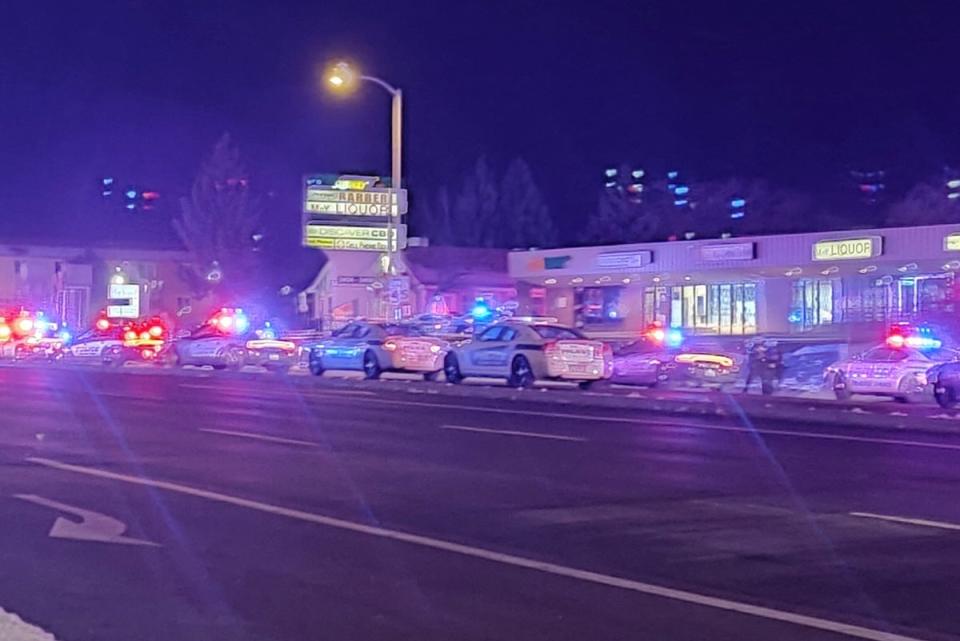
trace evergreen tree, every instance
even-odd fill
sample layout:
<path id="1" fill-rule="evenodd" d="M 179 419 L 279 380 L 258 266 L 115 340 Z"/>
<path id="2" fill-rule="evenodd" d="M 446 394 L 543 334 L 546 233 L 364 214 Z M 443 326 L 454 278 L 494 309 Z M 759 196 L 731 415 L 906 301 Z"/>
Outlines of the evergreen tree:
<path id="1" fill-rule="evenodd" d="M 233 294 L 250 292 L 257 287 L 259 255 L 255 250 L 254 235 L 260 227 L 260 203 L 252 192 L 249 177 L 238 150 L 228 134 L 224 134 L 217 142 L 208 158 L 203 162 L 193 185 L 191 196 L 181 200 L 181 216 L 174 221 L 175 230 L 193 259 L 191 279 L 199 295 L 217 286 L 226 285 Z"/>

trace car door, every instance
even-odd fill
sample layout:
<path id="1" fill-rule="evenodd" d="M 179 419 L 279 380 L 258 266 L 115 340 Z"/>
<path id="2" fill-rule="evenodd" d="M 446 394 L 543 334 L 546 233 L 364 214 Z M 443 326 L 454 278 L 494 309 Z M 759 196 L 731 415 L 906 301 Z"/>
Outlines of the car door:
<path id="1" fill-rule="evenodd" d="M 891 349 L 884 347 L 876 347 L 866 352 L 858 359 L 851 362 L 848 369 L 848 385 L 852 392 L 875 392 L 883 387 L 880 377 L 890 366 L 889 362 Z"/>
<path id="2" fill-rule="evenodd" d="M 511 344 L 503 339 L 512 333 L 515 337 L 516 331 L 503 326 L 491 326 L 479 334 L 472 345 L 469 355 L 469 368 L 475 375 L 486 376 L 501 376 L 505 374 Z"/>

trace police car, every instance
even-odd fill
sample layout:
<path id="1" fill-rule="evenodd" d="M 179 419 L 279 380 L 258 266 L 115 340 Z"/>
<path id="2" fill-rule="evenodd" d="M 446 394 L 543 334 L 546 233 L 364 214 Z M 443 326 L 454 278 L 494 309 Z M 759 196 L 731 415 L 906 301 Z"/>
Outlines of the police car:
<path id="1" fill-rule="evenodd" d="M 561 380 L 577 382 L 584 390 L 595 382 L 611 377 L 613 367 L 612 349 L 601 341 L 589 339 L 577 330 L 551 323 L 528 322 L 521 318 L 496 323 L 480 331 L 470 340 L 451 349 L 444 360 L 444 370 L 447 381 L 459 384 L 465 377 L 489 377 L 504 378 L 512 387 L 528 387 L 538 380 Z"/>
<path id="2" fill-rule="evenodd" d="M 928 373 L 938 364 L 958 359 L 958 352 L 944 347 L 941 341 L 927 329 L 902 326 L 895 326 L 884 342 L 862 353 L 835 363 L 825 370 L 825 382 L 839 400 L 849 399 L 853 394 L 888 396 L 903 402 L 919 401 L 928 396 L 929 390 Z"/>
<path id="3" fill-rule="evenodd" d="M 252 332 L 249 319 L 242 309 L 223 308 L 190 334 L 173 342 L 163 353 L 163 362 L 175 366 L 209 366 L 215 369 L 228 369 L 237 370 L 246 365 L 259 365 L 276 372 L 285 372 L 296 363 L 296 344 L 278 339 L 274 333 L 263 328 Z"/>
<path id="4" fill-rule="evenodd" d="M 95 322 L 93 327 L 72 339 L 68 347 L 64 348 L 62 360 L 66 363 L 84 363 L 120 367 L 128 363 L 151 363 L 156 361 L 163 348 L 168 331 L 159 319 L 151 319 L 142 321 L 111 319 L 101 315 Z"/>
<path id="5" fill-rule="evenodd" d="M 328 370 L 362 370 L 366 379 L 377 379 L 383 371 L 403 371 L 423 374 L 425 380 L 434 380 L 442 368 L 449 345 L 446 341 L 438 337 L 428 335 L 416 326 L 407 324 L 372 323 L 363 321 L 354 321 L 333 333 L 331 337 L 312 346 L 309 353 L 309 370 L 315 375 L 321 375 Z"/>
<path id="6" fill-rule="evenodd" d="M 47 320 L 41 312 L 33 313 L 23 310 L 14 313 L 0 315 L 0 359 L 17 361 L 26 360 L 55 360 L 61 357 L 64 341 L 57 331 L 57 324 Z"/>

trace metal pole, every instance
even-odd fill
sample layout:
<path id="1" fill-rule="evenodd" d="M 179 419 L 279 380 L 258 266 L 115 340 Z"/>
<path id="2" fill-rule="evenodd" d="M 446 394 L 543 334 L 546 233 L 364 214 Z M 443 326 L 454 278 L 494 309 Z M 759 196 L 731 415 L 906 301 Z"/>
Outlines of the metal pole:
<path id="1" fill-rule="evenodd" d="M 388 237 L 387 242 L 387 275 L 388 279 L 392 278 L 396 272 L 394 260 L 395 246 L 395 234 L 397 230 L 396 221 L 393 214 L 393 207 L 399 213 L 399 191 L 401 187 L 402 137 L 402 91 L 396 88 L 392 93 L 391 126 L 392 178 L 391 176 L 392 204 L 387 226 Z M 392 298 L 388 306 L 391 321 L 395 320 L 396 312 Z"/>

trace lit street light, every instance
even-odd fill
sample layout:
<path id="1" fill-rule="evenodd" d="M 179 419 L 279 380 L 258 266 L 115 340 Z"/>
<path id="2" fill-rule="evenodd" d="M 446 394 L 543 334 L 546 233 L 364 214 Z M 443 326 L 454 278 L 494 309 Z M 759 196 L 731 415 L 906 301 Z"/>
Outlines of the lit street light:
<path id="1" fill-rule="evenodd" d="M 387 258 L 386 273 L 393 276 L 395 267 L 393 259 L 394 245 L 398 240 L 395 236 L 394 209 L 399 214 L 399 190 L 401 186 L 402 126 L 402 91 L 379 78 L 360 74 L 347 62 L 341 61 L 331 66 L 326 73 L 326 81 L 338 92 L 351 92 L 356 89 L 360 81 L 367 81 L 377 85 L 389 93 L 392 98 L 391 125 L 391 143 L 392 169 L 391 174 L 392 206 L 387 225 Z"/>

